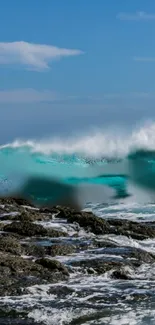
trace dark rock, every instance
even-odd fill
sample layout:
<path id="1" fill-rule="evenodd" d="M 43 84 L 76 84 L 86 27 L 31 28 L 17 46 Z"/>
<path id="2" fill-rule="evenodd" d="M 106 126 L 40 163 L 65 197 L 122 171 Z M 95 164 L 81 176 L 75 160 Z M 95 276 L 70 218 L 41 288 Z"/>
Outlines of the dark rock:
<path id="1" fill-rule="evenodd" d="M 56 237 L 65 236 L 66 234 L 60 231 L 58 231 L 54 229 L 47 229 L 45 228 L 41 225 L 35 224 L 28 221 L 23 221 L 25 222 L 13 222 L 10 224 L 5 225 L 3 228 L 3 230 L 7 232 L 11 232 L 16 233 L 23 236 L 45 236 Z"/>
<path id="2" fill-rule="evenodd" d="M 9 267 L 7 266 L 0 266 L 0 277 L 7 276 L 9 276 L 11 273 L 11 271 Z"/>
<path id="3" fill-rule="evenodd" d="M 7 238 L 10 237 L 14 238 L 18 240 L 22 239 L 22 236 L 18 235 L 20 234 L 15 233 L 11 233 L 11 234 L 8 232 L 1 232 L 0 236 L 3 238 Z M 6 225 L 3 225 L 3 229 L 4 227 Z"/>
<path id="4" fill-rule="evenodd" d="M 24 198 L 14 197 L 9 197 L 5 196 L 7 197 L 1 197 L 0 200 L 0 204 L 3 205 L 7 204 L 8 205 L 17 205 L 22 206 L 20 205 L 29 206 L 33 206 L 32 203 L 27 200 L 23 199 Z"/>
<path id="5" fill-rule="evenodd" d="M 3 220 L 11 220 L 16 216 L 14 215 L 19 215 L 21 211 L 23 211 L 24 208 L 22 206 L 10 205 L 3 205 L 0 209 L 0 215 L 1 213 L 0 219 Z"/>
<path id="6" fill-rule="evenodd" d="M 50 207 L 52 208 L 48 207 L 43 207 L 39 209 L 40 214 L 41 213 L 50 214 L 56 214 L 60 212 L 60 210 L 59 209 L 55 207 Z"/>
<path id="7" fill-rule="evenodd" d="M 12 211 L 9 213 L 5 212 L 7 213 L 2 213 L 4 214 L 0 216 L 0 221 L 11 221 L 18 220 L 19 216 L 20 213 L 15 214 L 11 213 L 11 212 L 15 212 L 13 211 Z"/>
<path id="8" fill-rule="evenodd" d="M 82 213 L 77 211 L 76 211 L 73 209 L 69 207 L 61 206 L 55 206 L 54 208 L 53 206 L 53 211 L 57 211 L 54 213 L 57 213 L 57 217 L 60 218 L 64 219 L 68 219 L 68 217 L 69 217 L 73 214 L 78 213 Z"/>
<path id="9" fill-rule="evenodd" d="M 19 316 L 18 314 L 17 319 L 14 315 L 14 319 L 11 314 L 11 316 L 6 314 L 5 316 L 1 316 L 1 311 L 0 313 L 1 325 L 44 325 L 44 324 L 40 322 L 36 322 L 32 319 L 29 319 L 28 316 Z"/>
<path id="10" fill-rule="evenodd" d="M 29 206 L 33 207 L 33 206 L 32 202 L 29 201 L 23 198 L 17 197 L 12 199 L 14 200 L 14 202 L 18 205 Z"/>
<path id="11" fill-rule="evenodd" d="M 97 254 L 105 254 L 111 255 L 120 256 L 125 259 L 123 260 L 129 260 L 130 258 L 130 262 L 135 266 L 139 266 L 143 263 L 145 263 L 150 264 L 155 262 L 155 256 L 152 254 L 144 250 L 138 248 L 126 246 L 122 246 L 118 247 L 114 246 L 116 247 L 106 247 L 102 249 L 98 250 L 100 251 L 94 249 L 90 251 L 92 252 L 90 253 Z"/>
<path id="12" fill-rule="evenodd" d="M 80 213 L 74 213 L 70 214 L 67 218 L 67 221 L 70 223 L 76 222 L 77 223 L 88 231 L 92 232 L 97 235 L 109 233 L 110 232 L 110 228 L 107 222 L 103 219 L 95 216 L 93 213 L 89 212 L 82 212 Z"/>
<path id="13" fill-rule="evenodd" d="M 42 325 L 44 324 L 40 322 L 36 322 L 28 316 L 29 311 L 24 310 L 24 311 L 20 309 L 17 310 L 14 305 L 11 307 L 4 303 L 3 306 L 1 303 L 0 312 L 0 324 L 3 325 Z"/>
<path id="14" fill-rule="evenodd" d="M 70 287 L 66 286 L 62 285 L 64 286 L 57 286 L 49 288 L 48 293 L 48 294 L 57 295 L 58 298 L 61 299 L 66 298 L 66 296 L 72 295 L 74 293 L 74 289 Z"/>
<path id="15" fill-rule="evenodd" d="M 129 275 L 125 273 L 125 270 L 116 270 L 112 272 L 111 277 L 111 278 L 115 279 L 124 280 L 130 280 L 131 279 Z"/>
<path id="16" fill-rule="evenodd" d="M 97 235 L 104 234 L 111 234 L 122 235 L 136 239 L 141 240 L 149 238 L 154 238 L 155 236 L 155 228 L 150 226 L 150 225 L 143 223 L 135 222 L 127 220 L 119 219 L 111 219 L 105 220 L 102 218 L 96 216 L 91 212 L 78 212 L 70 208 L 62 207 L 56 207 L 59 209 L 59 213 L 57 215 L 58 218 L 66 218 L 69 223 L 73 223 L 75 222 L 88 231 L 90 231 Z"/>
<path id="17" fill-rule="evenodd" d="M 139 266 L 144 263 L 150 264 L 148 263 L 154 263 L 155 261 L 155 256 L 152 254 L 141 249 L 136 248 L 132 247 L 123 247 L 124 251 L 121 255 L 124 259 L 125 258 L 129 257 L 128 258 L 132 259 L 132 264 L 136 266 Z"/>
<path id="18" fill-rule="evenodd" d="M 104 274 L 104 273 L 114 269 L 119 269 L 126 264 L 126 265 L 130 265 L 130 262 L 119 261 L 115 261 L 109 260 L 111 261 L 101 259 L 97 259 L 93 258 L 95 259 L 86 260 L 82 260 L 72 261 L 70 264 L 75 267 L 80 267 L 85 272 L 91 273 L 95 272 L 98 274 Z"/>
<path id="19" fill-rule="evenodd" d="M 103 247 L 108 248 L 113 248 L 118 247 L 118 244 L 113 242 L 111 242 L 107 240 L 96 240 L 96 238 L 93 242 L 93 245 L 96 247 L 101 248 L 105 248 Z"/>
<path id="20" fill-rule="evenodd" d="M 24 244 L 22 245 L 25 251 L 25 254 L 30 256 L 39 257 L 44 257 L 45 253 L 45 249 L 44 247 L 40 245 Z"/>
<path id="21" fill-rule="evenodd" d="M 68 269 L 61 263 L 59 261 L 55 260 L 51 260 L 47 258 L 44 258 L 36 260 L 36 263 L 43 266 L 44 267 L 48 269 L 50 269 L 51 273 L 52 272 L 58 271 L 61 272 L 66 275 L 69 275 Z"/>
<path id="22" fill-rule="evenodd" d="M 14 220 L 18 220 L 22 222 L 26 222 L 26 221 L 30 222 L 41 221 L 45 219 L 43 215 L 44 214 L 42 214 L 37 211 L 29 210 L 25 210 L 27 211 L 24 211 L 19 215 L 15 217 L 14 216 Z"/>
<path id="23" fill-rule="evenodd" d="M 54 237 L 52 238 L 59 237 L 66 237 L 67 235 L 67 233 L 62 231 L 57 230 L 50 228 L 49 229 L 48 227 L 47 232 L 48 237 Z"/>
<path id="24" fill-rule="evenodd" d="M 23 249 L 20 243 L 16 238 L 7 236 L 5 237 L 1 237 L 0 240 L 0 251 L 7 252 L 11 253 L 15 255 L 21 255 L 23 253 Z"/>
<path id="25" fill-rule="evenodd" d="M 117 235 L 122 235 L 136 239 L 141 240 L 149 238 L 154 238 L 155 236 L 155 229 L 150 226 L 147 225 L 142 223 L 130 221 L 129 220 L 117 219 L 110 219 L 108 220 L 107 220 L 109 224 L 112 228 L 111 229 L 111 233 L 113 233 Z"/>
<path id="26" fill-rule="evenodd" d="M 72 254 L 75 250 L 76 248 L 72 245 L 68 244 L 64 244 L 60 242 L 60 243 L 53 244 L 48 246 L 44 246 L 39 244 L 35 245 L 35 244 L 26 243 L 22 244 L 22 246 L 26 255 L 38 257 L 43 257 L 48 255 L 53 257 L 56 256 L 60 256 Z"/>
<path id="27" fill-rule="evenodd" d="M 6 225 L 8 225 L 0 222 L 0 231 L 4 231 L 3 230 L 5 226 Z"/>
<path id="28" fill-rule="evenodd" d="M 26 222 L 13 222 L 10 224 L 4 226 L 4 231 L 16 233 L 23 236 L 46 236 L 47 234 L 47 230 L 41 225 L 37 225 L 30 222 L 24 221 Z"/>
<path id="29" fill-rule="evenodd" d="M 55 256 L 58 255 L 56 256 L 67 255 L 72 254 L 75 250 L 76 249 L 72 246 L 74 245 L 68 245 L 60 244 L 56 245 L 58 244 L 54 244 L 50 246 L 48 246 L 45 248 L 46 252 L 46 254 L 51 256 Z"/>
<path id="30" fill-rule="evenodd" d="M 52 215 L 49 215 L 38 212 L 40 211 L 28 209 L 26 211 L 26 208 L 16 207 L 17 208 L 13 210 L 18 211 L 17 210 L 19 211 L 15 214 L 16 213 L 11 214 L 13 213 L 8 214 L 5 210 L 6 213 L 5 214 L 3 210 L 3 215 L 1 216 L 1 220 L 7 220 L 18 221 L 27 222 L 25 221 L 32 222 L 39 221 L 50 220 L 52 219 Z M 10 206 L 10 210 L 9 212 L 14 212 L 11 208 Z"/>
<path id="31" fill-rule="evenodd" d="M 45 283 L 51 282 L 50 283 L 56 282 L 60 280 L 65 280 L 68 275 L 68 271 L 60 262 L 56 261 L 49 262 L 43 259 L 42 259 L 40 263 L 36 263 L 30 260 L 19 257 L 9 254 L 0 253 L 0 295 L 8 295 L 21 294 L 26 291 L 26 287 L 31 285 Z"/>

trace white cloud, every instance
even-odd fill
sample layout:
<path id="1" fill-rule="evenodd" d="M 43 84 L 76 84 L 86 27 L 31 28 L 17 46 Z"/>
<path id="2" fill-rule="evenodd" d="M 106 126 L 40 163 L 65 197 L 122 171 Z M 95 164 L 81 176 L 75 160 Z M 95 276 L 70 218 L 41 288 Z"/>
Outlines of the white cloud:
<path id="1" fill-rule="evenodd" d="M 33 70 L 45 70 L 49 68 L 49 64 L 51 61 L 65 57 L 73 56 L 83 54 L 83 52 L 79 50 L 74 49 L 70 49 L 60 48 L 55 46 L 40 44 L 35 44 L 22 41 L 18 41 L 20 42 L 0 42 L 0 64 L 20 64 L 25 66 Z"/>
<path id="2" fill-rule="evenodd" d="M 149 14 L 145 12 L 141 11 L 134 13 L 127 13 L 123 12 L 118 14 L 117 17 L 117 18 L 121 20 L 134 21 L 148 21 L 155 20 L 155 14 Z"/>
<path id="3" fill-rule="evenodd" d="M 133 59 L 134 61 L 145 62 L 155 62 L 155 57 L 134 57 Z"/>

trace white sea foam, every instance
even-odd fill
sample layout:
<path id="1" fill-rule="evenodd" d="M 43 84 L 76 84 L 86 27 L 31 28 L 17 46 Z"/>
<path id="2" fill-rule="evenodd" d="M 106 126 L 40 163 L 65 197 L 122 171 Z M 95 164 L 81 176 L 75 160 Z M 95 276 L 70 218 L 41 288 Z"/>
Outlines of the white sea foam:
<path id="1" fill-rule="evenodd" d="M 148 325 L 153 325 L 155 320 L 154 309 L 152 311 L 150 301 L 145 301 L 145 307 L 142 303 L 134 304 L 131 303 L 134 298 L 134 294 L 144 295 L 149 290 L 151 291 L 147 278 L 143 279 L 143 286 L 141 280 L 137 277 L 135 282 L 135 274 L 133 274 L 133 281 L 129 283 L 121 281 L 111 280 L 107 273 L 101 276 L 93 275 L 81 275 L 77 273 L 71 275 L 69 281 L 56 284 L 48 285 L 37 285 L 29 288 L 29 294 L 18 297 L 6 297 L 0 298 L 0 302 L 1 306 L 6 305 L 10 308 L 14 308 L 18 311 L 30 309 L 28 317 L 33 319 L 37 322 L 42 322 L 46 325 L 68 325 L 73 320 L 78 321 L 81 317 L 80 324 L 107 324 L 105 325 L 112 324 L 114 325 L 119 323 L 124 325 L 131 324 Z M 59 293 L 59 289 L 64 287 L 69 289 L 64 296 L 61 297 L 55 293 L 53 295 L 52 288 L 57 288 Z M 144 265 L 139 273 L 145 273 L 149 272 L 149 267 Z M 113 302 L 113 298 L 117 298 L 117 303 Z M 132 270 L 129 268 L 128 272 L 132 275 Z M 49 294 L 49 289 L 52 293 Z M 82 322 L 83 315 L 84 317 Z M 146 321 L 147 318 L 148 324 Z"/>
<path id="2" fill-rule="evenodd" d="M 154 325 L 155 319 L 155 317 L 154 310 L 149 310 L 145 309 L 145 310 L 141 307 L 142 308 L 137 308 L 137 310 L 131 310 L 130 306 L 128 309 L 127 307 L 125 313 L 122 309 L 123 316 L 121 313 L 121 310 L 118 315 L 114 315 L 107 317 L 103 317 L 98 320 L 96 320 L 90 321 L 85 323 L 85 325 L 119 325 L 143 325 L 141 324 L 150 325 Z"/>
<path id="3" fill-rule="evenodd" d="M 79 136 L 68 139 L 64 139 L 59 138 L 42 140 L 43 141 L 29 140 L 25 141 L 17 140 L 12 143 L 7 144 L 0 147 L 0 149 L 7 148 L 21 148 L 25 146 L 29 148 L 33 152 L 38 152 L 49 155 L 54 153 L 61 154 L 72 154 L 76 153 L 83 156 L 94 157 L 117 157 L 125 156 L 133 149 L 142 148 L 155 150 L 155 123 L 149 123 L 139 128 L 137 128 L 129 134 L 125 134 L 125 132 L 120 130 L 116 132 L 112 129 L 108 130 L 92 132 L 91 134 L 83 136 Z"/>

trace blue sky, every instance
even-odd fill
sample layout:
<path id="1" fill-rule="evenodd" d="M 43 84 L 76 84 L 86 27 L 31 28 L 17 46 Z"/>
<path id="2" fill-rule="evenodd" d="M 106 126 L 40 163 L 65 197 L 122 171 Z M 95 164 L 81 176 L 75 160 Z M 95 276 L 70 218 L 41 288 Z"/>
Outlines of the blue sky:
<path id="1" fill-rule="evenodd" d="M 54 134 L 71 134 L 89 129 L 93 126 L 100 128 L 120 124 L 128 127 L 142 120 L 155 119 L 155 41 L 154 37 L 155 23 L 155 2 L 150 0 L 132 0 L 128 1 L 120 0 L 73 0 L 29 0 L 25 1 L 17 0 L 1 0 L 0 21 L 0 109 L 1 115 L 0 142 L 3 143 L 18 138 L 26 138 L 50 136 Z"/>

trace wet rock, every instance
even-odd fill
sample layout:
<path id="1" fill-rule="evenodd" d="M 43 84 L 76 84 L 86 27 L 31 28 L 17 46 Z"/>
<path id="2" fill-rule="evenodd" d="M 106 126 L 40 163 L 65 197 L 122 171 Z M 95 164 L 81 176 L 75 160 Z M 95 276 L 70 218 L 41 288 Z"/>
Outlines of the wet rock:
<path id="1" fill-rule="evenodd" d="M 50 214 L 52 215 L 53 214 L 58 214 L 60 212 L 59 208 L 55 207 L 50 207 L 52 208 L 48 207 L 43 207 L 39 209 L 40 214 L 41 213 Z"/>
<path id="2" fill-rule="evenodd" d="M 16 310 L 14 305 L 11 307 L 6 304 L 2 304 L 4 305 L 0 307 L 0 324 L 3 325 L 43 325 L 43 323 L 37 322 L 36 322 L 28 316 L 28 311 L 24 311 L 20 309 Z"/>
<path id="3" fill-rule="evenodd" d="M 92 232 L 97 235 L 109 233 L 110 232 L 110 228 L 107 222 L 103 219 L 95 216 L 93 213 L 89 212 L 83 212 L 79 213 L 72 213 L 67 217 L 67 221 L 70 223 L 76 222 L 77 223 L 86 230 Z"/>
<path id="4" fill-rule="evenodd" d="M 16 319 L 15 316 L 12 318 L 12 315 L 9 315 L 1 316 L 1 314 L 0 312 L 1 325 L 44 325 L 44 324 L 39 322 L 35 322 L 33 319 L 29 319 L 27 315 L 26 319 L 24 316 L 18 316 L 18 314 Z"/>
<path id="5" fill-rule="evenodd" d="M 149 238 L 154 238 L 155 236 L 155 229 L 148 225 L 142 223 L 130 221 L 129 220 L 117 219 L 109 219 L 108 222 L 111 227 L 111 233 L 113 233 L 117 235 L 122 235 L 133 238 L 134 239 L 143 240 Z"/>
<path id="6" fill-rule="evenodd" d="M 73 245 L 65 244 L 59 243 L 61 244 L 53 244 L 49 246 L 36 245 L 27 243 L 25 245 L 25 243 L 21 246 L 23 246 L 26 256 L 27 255 L 38 257 L 43 257 L 46 255 L 52 256 L 52 257 L 56 256 L 60 256 L 72 254 L 75 250 L 76 249 Z"/>
<path id="7" fill-rule="evenodd" d="M 49 287 L 48 294 L 57 295 L 58 299 L 62 299 L 66 297 L 67 296 L 72 295 L 74 293 L 74 289 L 67 286 L 66 286 L 62 285 L 64 286 L 57 286 L 50 288 Z"/>
<path id="8" fill-rule="evenodd" d="M 77 223 L 86 230 L 92 232 L 97 235 L 108 234 L 122 235 L 136 239 L 141 240 L 149 238 L 155 238 L 155 228 L 150 226 L 150 225 L 143 223 L 135 222 L 127 220 L 119 219 L 109 219 L 105 220 L 102 218 L 96 216 L 91 212 L 78 212 L 70 208 L 62 207 L 57 207 L 58 210 L 59 208 L 59 213 L 57 215 L 58 218 L 66 218 L 69 223 Z"/>
<path id="9" fill-rule="evenodd" d="M 51 228 L 46 228 L 47 236 L 50 237 L 54 238 L 57 237 L 66 237 L 67 235 L 67 233 L 59 230 L 54 229 L 50 227 Z"/>
<path id="10" fill-rule="evenodd" d="M 8 220 L 17 221 L 26 222 L 26 221 L 30 222 L 43 221 L 50 220 L 52 219 L 52 215 L 49 215 L 41 213 L 36 210 L 26 209 L 27 208 L 17 207 L 13 209 L 16 211 L 12 211 L 11 206 L 9 212 L 11 213 L 5 212 L 3 210 L 3 214 L 1 216 L 1 220 Z M 17 211 L 19 212 L 16 212 Z"/>
<path id="11" fill-rule="evenodd" d="M 29 201 L 23 198 L 17 197 L 12 199 L 14 200 L 13 201 L 18 205 L 29 206 L 33 207 L 33 206 L 32 202 Z"/>
<path id="12" fill-rule="evenodd" d="M 69 207 L 61 206 L 56 206 L 52 208 L 52 211 L 56 211 L 53 213 L 57 213 L 57 217 L 59 218 L 66 219 L 72 215 L 72 214 L 79 213 L 73 209 Z"/>
<path id="13" fill-rule="evenodd" d="M 11 211 L 9 212 L 4 212 L 4 213 L 0 215 L 0 221 L 9 221 L 18 220 L 18 218 L 20 214 L 20 212 L 17 212 Z"/>
<path id="14" fill-rule="evenodd" d="M 45 259 L 41 259 L 36 263 L 30 260 L 15 256 L 11 254 L 0 253 L 0 295 L 16 294 L 20 294 L 24 292 L 26 287 L 30 285 L 52 282 L 56 282 L 60 280 L 65 280 L 68 275 L 68 271 L 60 262 L 56 261 L 49 261 L 49 262 Z"/>
<path id="15" fill-rule="evenodd" d="M 7 238 L 10 237 L 14 238 L 18 240 L 22 239 L 22 236 L 18 235 L 20 234 L 12 233 L 11 234 L 8 232 L 1 232 L 0 236 L 3 238 Z M 3 229 L 5 225 L 4 223 L 3 227 Z"/>
<path id="16" fill-rule="evenodd" d="M 48 269 L 52 272 L 58 271 L 61 272 L 66 275 L 69 275 L 68 269 L 61 263 L 59 261 L 55 260 L 51 260 L 47 258 L 44 258 L 36 260 L 36 263 L 43 266 L 44 267 Z"/>
<path id="17" fill-rule="evenodd" d="M 94 246 L 93 241 L 89 240 L 90 241 L 82 241 L 76 244 L 75 246 L 77 251 L 82 251 L 90 249 L 93 249 L 95 245 Z"/>
<path id="18" fill-rule="evenodd" d="M 23 221 L 25 222 L 13 222 L 10 224 L 8 224 L 3 227 L 3 230 L 7 232 L 11 232 L 16 233 L 23 236 L 29 236 L 27 237 L 34 236 L 45 236 L 56 237 L 65 236 L 66 234 L 60 231 L 58 231 L 54 229 L 49 229 L 45 228 L 41 225 L 32 223 L 28 221 Z"/>
<path id="19" fill-rule="evenodd" d="M 117 243 L 106 240 L 98 240 L 94 239 L 93 244 L 94 246 L 100 248 L 105 248 L 103 247 L 108 248 L 113 248 L 118 247 L 118 244 Z"/>
<path id="20" fill-rule="evenodd" d="M 122 246 L 118 247 L 114 246 L 116 247 L 107 247 L 99 249 L 92 249 L 90 252 L 94 254 L 98 254 L 113 255 L 120 257 L 120 256 L 125 260 L 130 260 L 131 263 L 136 266 L 139 266 L 144 263 L 150 264 L 155 262 L 155 256 L 152 254 L 144 250 L 138 248 L 127 246 Z"/>
<path id="21" fill-rule="evenodd" d="M 29 206 L 33 206 L 32 203 L 27 200 L 24 199 L 19 197 L 1 197 L 0 200 L 0 204 L 3 205 L 7 204 L 8 205 L 16 205 L 20 206 L 22 205 L 26 206 L 24 205 Z"/>
<path id="22" fill-rule="evenodd" d="M 111 278 L 121 280 L 129 280 L 132 278 L 124 271 L 126 270 L 116 269 L 118 270 L 114 270 L 111 275 Z"/>
<path id="23" fill-rule="evenodd" d="M 43 216 L 44 215 L 40 213 L 37 211 L 27 210 L 25 211 L 24 211 L 19 215 L 16 217 L 14 217 L 14 220 L 18 220 L 22 222 L 26 222 L 26 221 L 30 222 L 41 221 L 47 219 Z"/>
<path id="24" fill-rule="evenodd" d="M 155 256 L 152 254 L 141 249 L 136 248 L 132 247 L 123 247 L 124 252 L 120 255 L 125 259 L 126 258 L 130 258 L 132 262 L 133 265 L 138 266 L 139 266 L 144 263 L 150 264 L 155 262 Z"/>
<path id="25" fill-rule="evenodd" d="M 47 235 L 47 231 L 43 226 L 34 224 L 30 222 L 24 221 L 26 222 L 13 222 L 10 224 L 4 226 L 4 231 L 16 233 L 23 236 L 45 236 Z"/>
<path id="26" fill-rule="evenodd" d="M 22 245 L 26 255 L 36 257 L 44 257 L 45 255 L 45 249 L 44 247 L 40 245 L 24 244 Z"/>
<path id="27" fill-rule="evenodd" d="M 46 252 L 47 255 L 54 256 L 68 255 L 73 253 L 75 251 L 75 247 L 72 245 L 57 244 L 54 244 L 45 248 Z"/>
<path id="28" fill-rule="evenodd" d="M 2 267 L 0 264 L 0 277 L 3 277 L 5 274 L 5 276 L 9 276 L 11 273 L 11 271 L 9 267 L 7 266 L 2 265 Z"/>
<path id="29" fill-rule="evenodd" d="M 113 260 L 107 260 L 99 259 L 93 258 L 95 259 L 82 260 L 72 261 L 70 264 L 75 267 L 79 267 L 85 272 L 91 273 L 104 274 L 104 273 L 114 269 L 118 269 L 126 264 L 126 265 L 130 265 L 130 262 L 120 261 L 116 260 L 112 261 Z"/>
<path id="30" fill-rule="evenodd" d="M 1 222 L 0 223 L 0 231 L 3 231 L 5 225 L 7 225 L 7 222 L 6 224 Z"/>
<path id="31" fill-rule="evenodd" d="M 23 253 L 23 249 L 20 243 L 16 238 L 7 236 L 5 237 L 1 237 L 0 240 L 0 251 L 7 252 L 11 253 L 15 255 L 21 255 Z"/>
<path id="32" fill-rule="evenodd" d="M 34 275 L 39 274 L 39 272 L 40 270 L 34 267 L 35 265 L 33 262 L 26 260 L 20 257 L 15 257 L 14 255 L 10 254 L 6 254 L 2 252 L 0 254 L 0 264 L 1 270 L 2 272 L 2 267 L 8 268 L 10 274 L 16 274 L 16 275 L 24 273 L 22 274 L 25 274 L 30 275 L 32 270 L 32 274 L 34 272 L 33 276 Z"/>
<path id="33" fill-rule="evenodd" d="M 0 210 L 0 219 L 3 220 L 12 220 L 15 215 L 19 215 L 21 211 L 23 211 L 24 208 L 20 206 L 12 205 L 5 205 L 1 207 Z"/>

